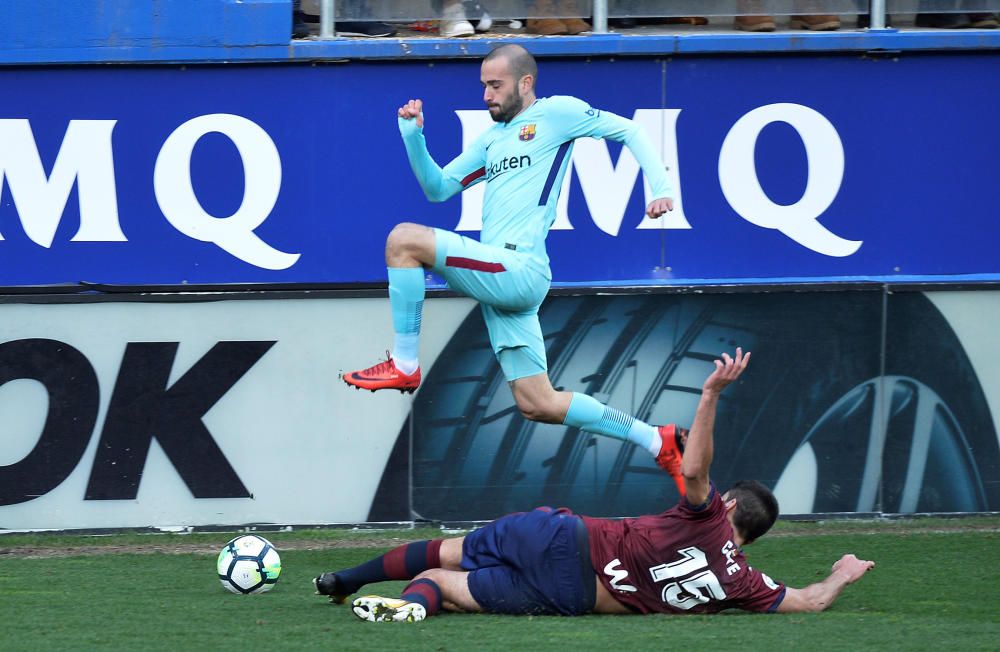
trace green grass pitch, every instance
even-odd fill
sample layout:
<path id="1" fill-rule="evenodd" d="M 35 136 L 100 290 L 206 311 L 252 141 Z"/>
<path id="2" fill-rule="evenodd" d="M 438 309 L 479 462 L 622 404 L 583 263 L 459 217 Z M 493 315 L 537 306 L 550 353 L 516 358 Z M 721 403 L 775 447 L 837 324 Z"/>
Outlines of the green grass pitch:
<path id="1" fill-rule="evenodd" d="M 441 536 L 436 530 L 365 533 L 331 530 L 263 533 L 281 551 L 283 572 L 272 592 L 251 597 L 227 593 L 213 574 L 216 554 L 232 534 L 75 536 L 0 535 L 0 650 L 366 650 L 573 650 L 868 650 L 1000 650 L 1000 566 L 996 560 L 1000 541 L 1000 518 L 991 518 L 799 523 L 779 522 L 773 534 L 746 549 L 750 564 L 797 588 L 824 578 L 832 562 L 848 551 L 877 562 L 876 568 L 845 592 L 827 613 L 803 615 L 761 615 L 737 613 L 683 617 L 655 616 L 517 617 L 448 614 L 419 623 L 366 623 L 353 618 L 348 606 L 334 606 L 312 593 L 311 578 L 320 572 L 356 564 L 403 540 Z M 369 591 L 398 595 L 402 581 L 371 586 Z"/>

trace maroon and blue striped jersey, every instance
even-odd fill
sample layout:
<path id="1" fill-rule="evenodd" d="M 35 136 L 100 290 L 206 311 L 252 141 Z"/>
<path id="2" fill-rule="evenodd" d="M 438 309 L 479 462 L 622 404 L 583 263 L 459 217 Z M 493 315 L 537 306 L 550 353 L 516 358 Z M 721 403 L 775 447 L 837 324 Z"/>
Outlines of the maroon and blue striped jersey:
<path id="1" fill-rule="evenodd" d="M 776 610 L 785 594 L 785 586 L 749 566 L 743 553 L 733 542 L 733 530 L 727 518 L 722 498 L 713 486 L 708 502 L 700 506 L 691 506 L 684 497 L 675 507 L 660 514 L 617 520 L 583 517 L 588 530 L 592 563 L 600 580 L 613 597 L 631 610 L 641 613 L 703 614 L 734 608 L 767 613 Z"/>

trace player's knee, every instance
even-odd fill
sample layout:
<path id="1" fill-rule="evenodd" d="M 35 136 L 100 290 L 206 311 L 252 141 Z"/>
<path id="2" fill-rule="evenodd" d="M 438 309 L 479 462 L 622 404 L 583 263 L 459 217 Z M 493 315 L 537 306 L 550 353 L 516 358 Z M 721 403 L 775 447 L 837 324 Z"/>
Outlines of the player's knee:
<path id="1" fill-rule="evenodd" d="M 556 418 L 555 412 L 552 408 L 546 401 L 533 398 L 523 397 L 519 397 L 516 402 L 521 414 L 526 420 L 547 423 L 557 423 L 561 421 Z"/>
<path id="2" fill-rule="evenodd" d="M 386 246 L 387 252 L 392 251 L 405 250 L 412 240 L 415 232 L 416 225 L 411 223 L 399 223 L 390 232 L 386 241 Z"/>
<path id="3" fill-rule="evenodd" d="M 433 568 L 431 569 L 427 569 L 421 572 L 413 578 L 413 581 L 424 579 L 430 580 L 439 586 L 440 589 L 446 587 L 447 573 L 452 572 L 441 568 Z"/>
<path id="4" fill-rule="evenodd" d="M 385 253 L 387 261 L 399 263 L 405 259 L 418 258 L 423 244 L 422 238 L 426 237 L 427 227 L 412 223 L 400 223 L 395 226 L 387 237 Z"/>
<path id="5" fill-rule="evenodd" d="M 530 421 L 538 421 L 539 412 L 531 405 L 519 403 L 518 406 L 519 411 L 523 418 Z"/>

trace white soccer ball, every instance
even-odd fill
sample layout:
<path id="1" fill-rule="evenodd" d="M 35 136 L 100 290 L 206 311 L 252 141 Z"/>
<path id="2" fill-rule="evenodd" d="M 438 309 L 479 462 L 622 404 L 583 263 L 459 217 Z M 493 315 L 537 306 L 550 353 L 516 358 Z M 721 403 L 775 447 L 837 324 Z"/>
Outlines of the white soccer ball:
<path id="1" fill-rule="evenodd" d="M 229 591 L 240 594 L 254 594 L 269 591 L 276 583 L 281 571 L 281 564 L 278 552 L 269 541 L 259 535 L 241 535 L 228 542 L 219 554 L 217 562 L 217 571 L 220 582 Z"/>

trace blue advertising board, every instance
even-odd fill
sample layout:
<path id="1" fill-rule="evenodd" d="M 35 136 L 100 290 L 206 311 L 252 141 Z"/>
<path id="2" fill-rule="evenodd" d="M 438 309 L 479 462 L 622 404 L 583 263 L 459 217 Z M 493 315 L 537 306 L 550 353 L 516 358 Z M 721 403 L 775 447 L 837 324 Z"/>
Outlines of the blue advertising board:
<path id="1" fill-rule="evenodd" d="M 303 65 L 188 66 L 1 69 L 4 97 L 0 110 L 0 287 L 90 283 L 141 285 L 374 283 L 384 281 L 383 241 L 395 223 L 409 220 L 475 236 L 482 219 L 475 188 L 442 204 L 429 204 L 411 173 L 396 126 L 395 109 L 411 97 L 424 99 L 428 147 L 442 166 L 489 123 L 479 87 L 479 64 L 474 59 Z M 995 243 L 1000 237 L 994 198 L 1000 173 L 1000 131 L 996 127 L 1000 86 L 981 81 L 1000 78 L 1000 55 L 970 52 L 959 54 L 911 54 L 895 59 L 848 55 L 736 58 L 541 60 L 537 93 L 577 95 L 595 107 L 637 119 L 659 147 L 676 192 L 677 210 L 658 222 L 644 218 L 644 187 L 634 159 L 615 142 L 578 140 L 548 246 L 555 285 L 742 283 L 787 281 L 1000 279 Z"/>

